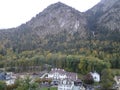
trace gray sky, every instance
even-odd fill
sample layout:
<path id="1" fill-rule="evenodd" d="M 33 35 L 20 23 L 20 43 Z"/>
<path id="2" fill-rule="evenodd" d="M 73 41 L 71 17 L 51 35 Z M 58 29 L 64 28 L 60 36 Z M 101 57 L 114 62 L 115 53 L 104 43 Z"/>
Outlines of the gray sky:
<path id="1" fill-rule="evenodd" d="M 68 5 L 82 12 L 86 11 L 87 10 L 92 7 L 100 1 L 101 0 L 0 0 L 0 28 L 9 28 L 16 27 L 28 21 L 37 14 L 43 10 L 48 6 L 51 4 L 55 3 L 59 1 Z"/>

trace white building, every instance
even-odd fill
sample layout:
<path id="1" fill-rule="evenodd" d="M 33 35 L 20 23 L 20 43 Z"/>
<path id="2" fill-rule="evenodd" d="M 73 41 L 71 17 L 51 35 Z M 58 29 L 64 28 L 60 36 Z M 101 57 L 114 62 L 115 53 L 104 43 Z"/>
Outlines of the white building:
<path id="1" fill-rule="evenodd" d="M 95 82 L 100 82 L 100 75 L 96 72 L 90 72 L 90 73 L 92 76 Z"/>
<path id="2" fill-rule="evenodd" d="M 54 68 L 55 69 L 51 69 L 51 70 L 48 74 L 48 78 L 52 79 L 55 85 L 56 83 L 58 86 L 58 90 L 85 90 L 85 88 L 84 88 L 82 83 L 80 79 L 79 81 L 78 78 L 77 73 L 70 72 L 66 72 L 64 69 L 60 69 Z"/>
<path id="3" fill-rule="evenodd" d="M 54 68 L 56 69 L 51 69 L 51 70 L 48 74 L 48 78 L 50 78 L 54 80 L 57 80 L 67 78 L 66 73 L 64 70 L 65 69 L 60 69 Z"/>
<path id="4" fill-rule="evenodd" d="M 84 89 L 83 85 L 81 81 L 74 81 L 70 79 L 64 79 L 60 81 L 58 85 L 58 90 L 85 90 L 85 87 Z"/>
<path id="5" fill-rule="evenodd" d="M 52 79 L 53 80 L 61 80 L 67 78 L 74 80 L 78 80 L 76 79 L 78 78 L 76 73 L 68 72 L 67 73 L 64 69 L 60 69 L 54 68 L 55 69 L 51 69 L 51 70 L 48 74 L 48 78 Z"/>
<path id="6" fill-rule="evenodd" d="M 7 85 L 11 85 L 15 83 L 16 78 L 16 74 L 15 76 L 12 72 L 8 72 L 6 73 L 6 77 L 5 81 Z"/>
<path id="7" fill-rule="evenodd" d="M 116 86 L 117 90 L 120 90 L 120 76 L 115 76 L 114 80 L 116 81 Z"/>
<path id="8" fill-rule="evenodd" d="M 2 72 L 4 71 L 0 72 L 0 80 L 4 81 L 7 85 L 11 85 L 15 83 L 16 77 L 16 75 L 11 72 Z"/>
<path id="9" fill-rule="evenodd" d="M 72 80 L 68 79 L 64 79 L 60 81 L 58 85 L 58 90 L 72 90 L 73 89 L 74 83 Z"/>

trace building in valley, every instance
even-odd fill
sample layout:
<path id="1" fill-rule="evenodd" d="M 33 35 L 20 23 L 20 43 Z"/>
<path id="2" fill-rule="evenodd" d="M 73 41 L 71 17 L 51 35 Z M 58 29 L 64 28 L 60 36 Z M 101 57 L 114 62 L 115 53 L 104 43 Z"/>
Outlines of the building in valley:
<path id="1" fill-rule="evenodd" d="M 52 80 L 54 84 L 58 84 L 59 81 L 65 79 L 69 79 L 74 80 L 74 81 L 78 79 L 77 73 L 69 72 L 67 72 L 63 69 L 52 68 L 50 72 L 48 74 L 48 78 L 52 79 Z"/>
<path id="2" fill-rule="evenodd" d="M 116 83 L 115 88 L 118 90 L 120 90 L 120 76 L 115 76 L 114 79 Z"/>

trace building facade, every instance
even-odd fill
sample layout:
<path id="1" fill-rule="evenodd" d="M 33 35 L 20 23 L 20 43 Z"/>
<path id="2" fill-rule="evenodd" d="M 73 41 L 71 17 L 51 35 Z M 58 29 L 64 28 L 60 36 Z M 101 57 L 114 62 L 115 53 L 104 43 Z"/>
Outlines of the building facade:
<path id="1" fill-rule="evenodd" d="M 70 79 L 64 79 L 60 81 L 58 85 L 58 90 L 85 90 L 85 88 L 83 86 L 82 82 L 77 80 L 75 81 L 74 81 Z"/>

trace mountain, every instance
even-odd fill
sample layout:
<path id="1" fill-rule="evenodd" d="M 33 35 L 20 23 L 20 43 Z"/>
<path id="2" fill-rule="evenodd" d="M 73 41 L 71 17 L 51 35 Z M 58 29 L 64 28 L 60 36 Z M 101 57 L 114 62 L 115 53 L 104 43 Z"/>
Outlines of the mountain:
<path id="1" fill-rule="evenodd" d="M 0 30 L 0 47 L 5 49 L 10 48 L 15 52 L 20 52 L 28 50 L 35 50 L 39 48 L 39 49 L 52 52 L 67 52 L 72 53 L 71 49 L 74 52 L 79 52 L 79 50 L 77 49 L 85 48 L 88 50 L 92 48 L 92 44 L 93 45 L 93 49 L 97 50 L 97 46 L 102 45 L 98 43 L 94 46 L 92 42 L 92 40 L 96 41 L 97 40 L 108 41 L 108 42 L 107 46 L 110 42 L 117 42 L 119 46 L 120 36 L 120 28 L 119 24 L 120 16 L 120 1 L 118 0 L 101 0 L 101 2 L 97 4 L 97 5 L 85 12 L 80 12 L 71 7 L 64 4 L 60 2 L 53 4 L 49 6 L 44 10 L 38 14 L 29 21 L 22 25 L 18 27 L 4 30 Z M 104 46 L 102 46 L 102 49 L 98 49 L 99 50 L 106 50 Z M 112 48 L 110 52 L 113 52 L 113 45 L 109 47 Z M 118 49 L 116 52 L 120 49 L 118 47 Z"/>
<path id="2" fill-rule="evenodd" d="M 94 21 L 94 25 L 96 22 L 96 26 L 98 26 L 98 28 L 102 28 L 101 27 L 105 28 L 109 30 L 113 30 L 113 31 L 115 30 L 120 31 L 119 26 L 120 23 L 119 22 L 120 17 L 119 12 L 120 14 L 120 1 L 118 0 L 100 0 L 102 1 L 91 9 L 86 12 L 88 14 L 88 18 L 90 23 Z"/>
<path id="3" fill-rule="evenodd" d="M 33 72 L 48 69 L 51 67 L 63 68 L 71 72 L 75 72 L 79 73 L 86 74 L 94 70 L 102 74 L 102 70 L 107 69 L 112 69 L 120 71 L 120 28 L 119 24 L 120 16 L 120 0 L 101 0 L 101 2 L 96 5 L 92 8 L 85 12 L 80 12 L 71 7 L 64 4 L 60 2 L 53 4 L 49 6 L 44 10 L 38 14 L 29 21 L 25 23 L 18 27 L 9 29 L 1 30 L 0 31 L 0 68 L 4 68 L 8 71 L 19 72 Z M 120 74 L 116 72 L 116 75 Z"/>
<path id="4" fill-rule="evenodd" d="M 77 31 L 80 32 L 82 38 L 83 37 L 85 36 L 85 32 L 86 28 L 85 28 L 87 24 L 86 24 L 87 22 L 85 17 L 83 13 L 81 13 L 78 11 L 60 2 L 59 2 L 57 3 L 56 3 L 52 5 L 51 5 L 45 9 L 42 13 L 40 13 L 34 18 L 30 21 L 25 24 L 30 27 L 31 27 L 34 32 L 38 35 L 40 36 L 44 36 L 48 34 L 56 34 L 63 31 L 67 31 L 67 32 L 72 34 Z"/>
<path id="5" fill-rule="evenodd" d="M 11 30 L 14 32 L 14 31 L 18 32 L 22 32 L 22 29 L 24 33 L 26 29 L 28 29 L 32 31 L 37 35 L 41 37 L 43 37 L 49 34 L 56 34 L 63 31 L 67 31 L 72 34 L 77 31 L 80 32 L 81 32 L 81 36 L 83 36 L 84 38 L 87 23 L 86 18 L 83 13 L 80 12 L 60 2 L 53 4 L 48 7 L 42 12 L 36 15 L 36 17 L 34 17 L 29 21 L 14 29 L 14 30 L 12 29 L 8 30 L 0 31 L 3 32 L 11 32 Z"/>
<path id="6" fill-rule="evenodd" d="M 48 7 L 42 12 L 36 15 L 37 16 L 33 18 L 29 21 L 16 28 L 12 29 L 2 30 L 0 30 L 0 39 L 3 40 L 5 39 L 7 41 L 3 43 L 3 46 L 10 48 L 10 47 L 14 49 L 18 48 L 20 49 L 19 51 L 35 49 L 36 48 L 41 47 L 41 42 L 44 43 L 45 37 L 47 37 L 47 35 L 53 35 L 58 34 L 64 32 L 66 32 L 66 36 L 68 35 L 72 35 L 77 32 L 78 32 L 81 38 L 86 38 L 86 31 L 87 23 L 86 18 L 83 13 L 80 12 L 60 2 L 53 4 Z M 41 41 L 42 39 L 44 41 Z M 44 44 L 42 45 L 43 47 L 44 45 Z M 32 46 L 29 46 L 30 45 Z"/>

